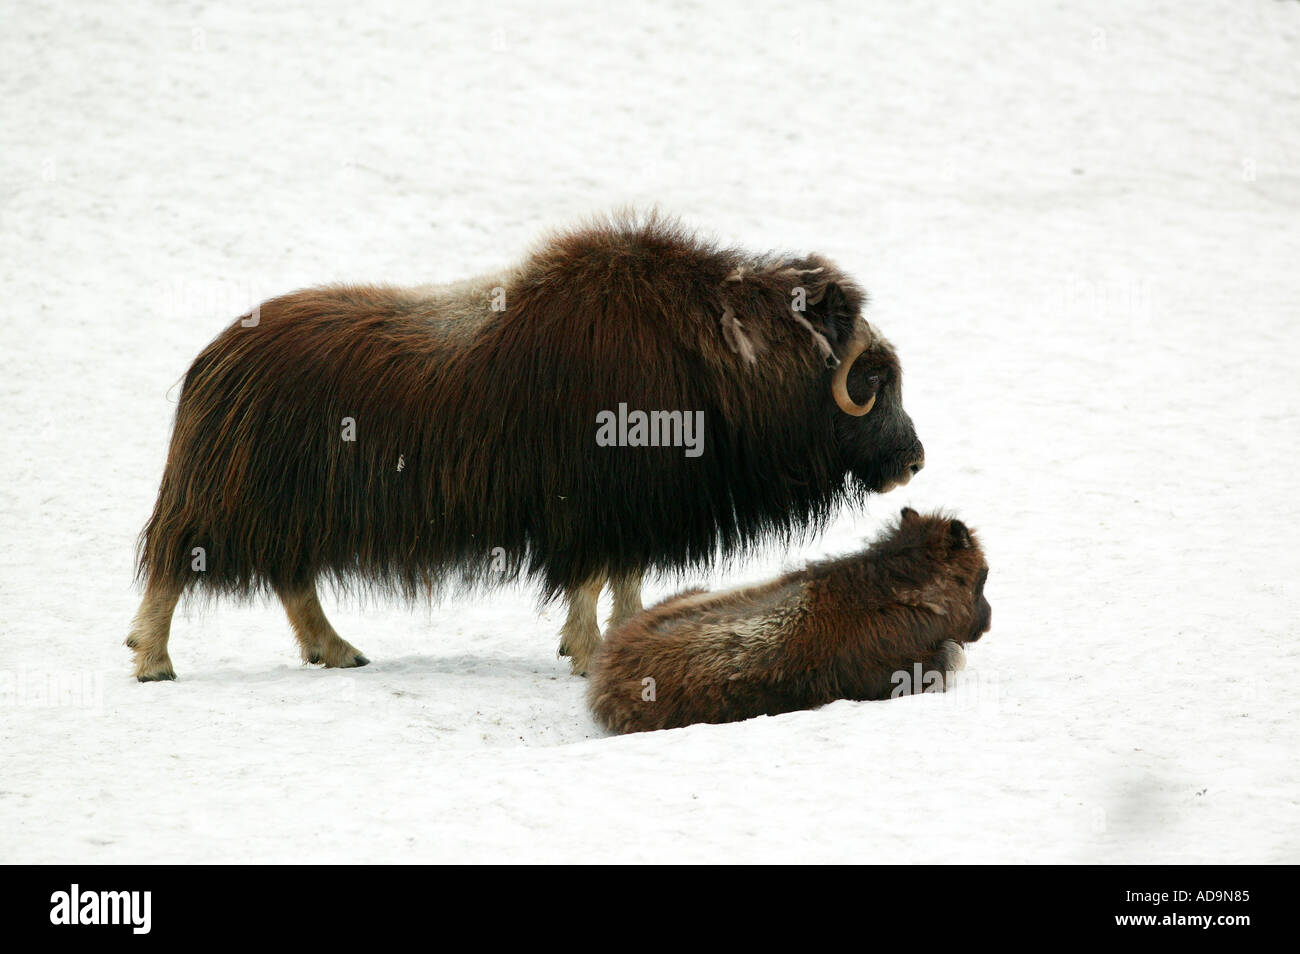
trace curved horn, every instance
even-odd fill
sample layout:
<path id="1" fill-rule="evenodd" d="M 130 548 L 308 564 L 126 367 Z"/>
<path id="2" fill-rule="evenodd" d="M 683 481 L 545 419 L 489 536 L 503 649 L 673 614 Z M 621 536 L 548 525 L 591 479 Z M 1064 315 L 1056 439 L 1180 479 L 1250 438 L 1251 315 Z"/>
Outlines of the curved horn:
<path id="1" fill-rule="evenodd" d="M 856 335 L 849 344 L 841 361 L 832 378 L 832 394 L 837 404 L 842 411 L 853 416 L 863 416 L 870 412 L 876 400 L 876 394 L 872 395 L 865 404 L 860 405 L 855 403 L 850 396 L 847 389 L 847 379 L 852 366 L 859 356 L 867 350 L 870 344 L 869 333 Z"/>

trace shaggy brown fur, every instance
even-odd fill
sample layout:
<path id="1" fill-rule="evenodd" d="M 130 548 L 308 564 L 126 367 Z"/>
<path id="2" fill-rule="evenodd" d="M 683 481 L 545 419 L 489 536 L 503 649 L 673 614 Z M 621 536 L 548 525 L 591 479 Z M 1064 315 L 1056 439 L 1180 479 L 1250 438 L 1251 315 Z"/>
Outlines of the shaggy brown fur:
<path id="1" fill-rule="evenodd" d="M 866 297 L 859 287 L 825 259 L 757 256 L 705 243 L 668 221 L 610 221 L 555 236 L 515 269 L 444 287 L 319 287 L 270 300 L 226 329 L 199 355 L 186 375 L 157 502 L 142 535 L 139 567 L 147 592 L 129 638 L 141 680 L 175 678 L 166 648 L 176 598 L 189 587 L 238 596 L 274 591 L 285 603 L 306 660 L 347 667 L 366 661 L 329 626 L 315 593 L 317 579 L 412 598 L 455 584 L 484 585 L 537 577 L 547 598 L 563 592 L 570 602 L 561 649 L 582 673 L 599 638 L 595 600 L 606 581 L 615 589 L 616 621 L 639 611 L 642 573 L 689 569 L 762 541 L 787 540 L 818 526 L 848 497 L 890 489 L 919 469 L 924 455 L 901 402 L 900 368 L 893 349 L 859 317 Z M 633 409 L 704 412 L 703 454 L 691 458 L 679 447 L 598 447 L 597 415 L 622 403 Z M 830 397 L 830 365 L 862 334 L 871 342 L 847 380 L 853 401 L 878 400 L 861 419 L 840 412 Z M 806 312 L 791 309 L 805 295 Z"/>
<path id="2" fill-rule="evenodd" d="M 937 515 L 923 517 L 906 507 L 898 525 L 867 551 L 814 564 L 761 585 L 718 593 L 689 591 L 669 599 L 611 630 L 593 661 L 588 701 L 597 719 L 615 733 L 734 721 L 816 707 L 838 699 L 879 700 L 904 691 L 920 691 L 964 665 L 963 644 L 977 640 L 990 626 L 991 610 L 983 592 L 988 567 L 976 539 L 960 521 Z M 921 664 L 922 684 L 913 685 L 914 665 Z"/>

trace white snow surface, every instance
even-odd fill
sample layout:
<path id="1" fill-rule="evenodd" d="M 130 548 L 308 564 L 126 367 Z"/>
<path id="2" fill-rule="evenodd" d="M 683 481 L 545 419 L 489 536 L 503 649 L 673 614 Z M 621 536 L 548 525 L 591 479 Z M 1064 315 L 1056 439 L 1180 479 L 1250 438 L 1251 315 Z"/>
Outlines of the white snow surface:
<path id="1" fill-rule="evenodd" d="M 0 862 L 1123 862 L 1300 861 L 1297 762 L 1297 376 L 1300 336 L 1300 3 L 1265 0 L 804 4 L 351 3 L 4 3 L 0 40 L 0 539 Z M 158 488 L 179 378 L 202 346 L 253 302 L 302 286 L 342 280 L 420 284 L 468 277 L 516 260 L 549 229 L 627 204 L 658 207 L 730 244 L 829 255 L 871 290 L 870 320 L 897 345 L 928 467 L 911 485 L 841 516 L 830 531 L 792 552 L 765 552 L 701 578 L 654 580 L 646 596 L 658 599 L 685 582 L 727 585 L 759 580 L 810 557 L 856 549 L 902 506 L 953 509 L 981 532 L 989 558 L 993 625 L 952 692 L 616 738 L 596 727 L 555 643 L 564 612 L 524 586 L 418 607 L 322 595 L 336 628 L 374 661 L 362 670 L 302 666 L 285 617 L 272 602 L 182 608 L 172 633 L 176 683 L 136 684 L 123 639 L 135 606 L 133 546 Z"/>

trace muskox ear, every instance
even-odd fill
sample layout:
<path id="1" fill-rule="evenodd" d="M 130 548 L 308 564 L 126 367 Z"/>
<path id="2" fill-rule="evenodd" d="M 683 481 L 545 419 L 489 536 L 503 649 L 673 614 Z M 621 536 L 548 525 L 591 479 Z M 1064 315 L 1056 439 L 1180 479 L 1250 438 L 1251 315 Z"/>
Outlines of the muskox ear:
<path id="1" fill-rule="evenodd" d="M 814 314 L 820 321 L 828 342 L 837 354 L 842 354 L 843 350 L 855 332 L 859 308 L 843 287 L 836 282 L 830 282 L 825 285 L 819 298 L 811 307 Z"/>
<path id="2" fill-rule="evenodd" d="M 973 547 L 973 541 L 970 533 L 966 525 L 959 520 L 953 520 L 950 525 L 950 535 L 951 545 L 953 549 L 968 549 Z"/>
<path id="3" fill-rule="evenodd" d="M 901 516 L 904 522 L 919 519 L 919 514 L 914 508 L 904 506 L 901 511 Z"/>

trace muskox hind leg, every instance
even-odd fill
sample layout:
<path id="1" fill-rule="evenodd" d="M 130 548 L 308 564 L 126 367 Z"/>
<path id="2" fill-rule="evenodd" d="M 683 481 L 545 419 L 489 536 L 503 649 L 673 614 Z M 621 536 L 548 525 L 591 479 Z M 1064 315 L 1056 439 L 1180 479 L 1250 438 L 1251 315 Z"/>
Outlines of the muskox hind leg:
<path id="1" fill-rule="evenodd" d="M 600 576 L 565 591 L 565 596 L 568 606 L 568 616 L 562 627 L 559 655 L 570 657 L 571 671 L 574 675 L 586 675 L 593 655 L 600 644 L 601 638 L 597 617 L 597 601 L 604 582 Z"/>
<path id="2" fill-rule="evenodd" d="M 624 575 L 614 577 L 611 581 L 613 600 L 613 611 L 609 621 L 610 629 L 616 627 L 643 610 L 641 596 L 643 575 L 639 570 Z"/>
<path id="3" fill-rule="evenodd" d="M 280 591 L 279 594 L 301 649 L 303 660 L 308 663 L 323 663 L 326 668 L 352 668 L 366 665 L 369 661 L 359 650 L 341 638 L 327 619 L 319 602 L 314 584 L 309 584 L 305 589 L 294 591 Z"/>
<path id="4" fill-rule="evenodd" d="M 174 680 L 176 675 L 167 650 L 172 617 L 181 593 L 181 587 L 155 580 L 148 584 L 141 604 L 134 618 L 125 644 L 134 650 L 136 678 L 141 682 Z"/>

